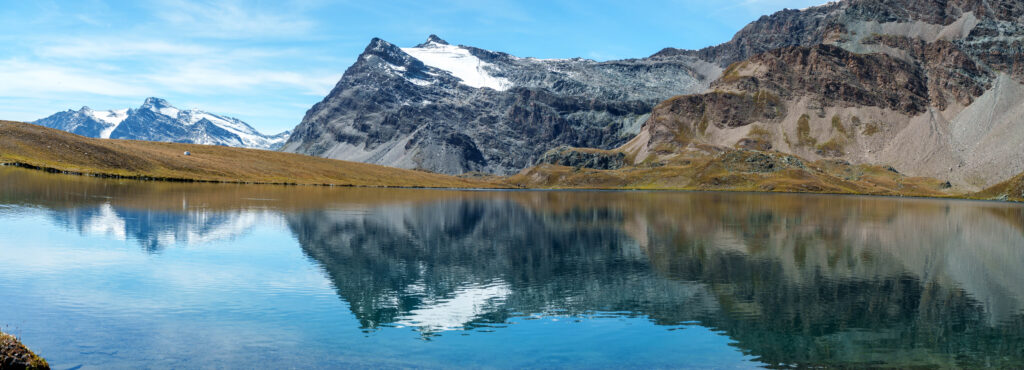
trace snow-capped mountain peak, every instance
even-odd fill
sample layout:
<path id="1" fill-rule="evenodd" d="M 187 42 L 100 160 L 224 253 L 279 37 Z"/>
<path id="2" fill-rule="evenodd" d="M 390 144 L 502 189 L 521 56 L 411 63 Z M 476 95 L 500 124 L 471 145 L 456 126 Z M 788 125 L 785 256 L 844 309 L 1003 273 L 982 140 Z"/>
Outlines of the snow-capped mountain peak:
<path id="1" fill-rule="evenodd" d="M 275 135 L 263 135 L 244 122 L 235 118 L 223 116 L 196 109 L 180 110 L 163 99 L 150 97 L 137 109 L 125 109 L 98 111 L 84 106 L 79 111 L 67 110 L 33 122 L 40 125 L 63 130 L 88 137 L 177 142 L 254 148 L 274 150 L 282 146 L 290 135 L 289 131 Z"/>
<path id="2" fill-rule="evenodd" d="M 146 99 L 140 109 L 147 109 L 160 114 L 173 118 L 177 118 L 180 110 L 175 107 L 165 100 L 159 98 L 151 97 Z"/>
<path id="3" fill-rule="evenodd" d="M 496 66 L 486 62 L 473 55 L 469 50 L 463 47 L 451 45 L 435 35 L 431 35 L 426 42 L 411 48 L 401 48 L 402 51 L 419 60 L 428 66 L 448 72 L 453 76 L 460 79 L 463 84 L 475 88 L 487 87 L 499 91 L 505 91 L 512 87 L 513 83 L 507 78 L 495 76 L 491 73 L 501 70 Z"/>

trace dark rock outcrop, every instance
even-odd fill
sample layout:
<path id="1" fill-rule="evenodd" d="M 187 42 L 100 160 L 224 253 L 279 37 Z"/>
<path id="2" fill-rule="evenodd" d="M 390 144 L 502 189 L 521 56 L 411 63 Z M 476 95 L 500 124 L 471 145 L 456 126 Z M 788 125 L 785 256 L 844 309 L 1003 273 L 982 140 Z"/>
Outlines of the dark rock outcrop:
<path id="1" fill-rule="evenodd" d="M 612 170 L 622 168 L 625 164 L 625 154 L 621 152 L 590 150 L 582 150 L 566 146 L 562 146 L 546 152 L 538 161 L 538 164 L 551 164 L 571 167 L 586 168 L 605 170 Z"/>

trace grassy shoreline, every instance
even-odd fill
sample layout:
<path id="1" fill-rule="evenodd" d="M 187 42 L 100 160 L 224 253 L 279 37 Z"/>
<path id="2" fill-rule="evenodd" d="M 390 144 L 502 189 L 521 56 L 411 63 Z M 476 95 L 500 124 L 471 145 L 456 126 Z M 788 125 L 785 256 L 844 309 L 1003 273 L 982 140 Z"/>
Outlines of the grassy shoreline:
<path id="1" fill-rule="evenodd" d="M 610 171 L 592 170 L 553 165 L 540 165 L 508 177 L 493 176 L 480 178 L 454 176 L 272 151 L 190 144 L 88 138 L 27 123 L 0 121 L 0 164 L 54 173 L 104 178 L 192 183 L 211 183 L 383 188 L 511 189 L 712 191 L 865 195 L 922 198 L 1009 201 L 1024 201 L 1024 174 L 981 192 L 952 192 L 941 190 L 937 179 L 905 177 L 876 166 L 837 166 L 826 163 L 809 163 L 806 169 L 791 169 L 769 173 L 744 170 L 752 155 L 775 158 L 783 154 L 747 154 L 738 151 L 730 163 L 718 158 L 697 159 L 693 164 L 655 168 L 634 167 Z M 850 172 L 860 172 L 858 180 L 850 180 Z"/>

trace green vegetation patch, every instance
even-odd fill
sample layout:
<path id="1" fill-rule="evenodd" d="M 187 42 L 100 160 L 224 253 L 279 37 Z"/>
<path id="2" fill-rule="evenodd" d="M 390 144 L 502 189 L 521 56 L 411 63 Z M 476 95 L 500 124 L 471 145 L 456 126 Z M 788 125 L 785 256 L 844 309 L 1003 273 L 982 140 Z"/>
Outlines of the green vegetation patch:
<path id="1" fill-rule="evenodd" d="M 827 157 L 837 157 L 841 156 L 845 154 L 844 150 L 846 145 L 845 139 L 841 137 L 834 137 L 828 141 L 816 147 L 818 154 Z"/>
<path id="2" fill-rule="evenodd" d="M 735 62 L 728 66 L 723 72 L 721 79 L 724 82 L 734 82 L 740 78 L 739 71 L 749 63 L 746 61 L 741 61 L 739 62 Z"/>
<path id="3" fill-rule="evenodd" d="M 834 115 L 831 121 L 833 129 L 838 133 L 844 135 L 842 136 L 850 137 L 850 135 L 844 126 L 841 119 L 838 115 Z"/>
<path id="4" fill-rule="evenodd" d="M 748 133 L 748 137 L 756 139 L 766 140 L 770 140 L 772 137 L 772 133 L 768 130 L 760 125 L 753 125 Z"/>
<path id="5" fill-rule="evenodd" d="M 880 132 L 880 126 L 878 123 L 872 122 L 868 122 L 870 123 L 865 124 L 863 130 L 862 129 L 862 134 L 866 136 L 870 136 L 874 135 L 879 132 Z"/>
<path id="6" fill-rule="evenodd" d="M 813 146 L 817 144 L 817 140 L 811 136 L 810 131 L 810 117 L 808 114 L 804 114 L 798 119 L 797 126 L 797 146 Z"/>

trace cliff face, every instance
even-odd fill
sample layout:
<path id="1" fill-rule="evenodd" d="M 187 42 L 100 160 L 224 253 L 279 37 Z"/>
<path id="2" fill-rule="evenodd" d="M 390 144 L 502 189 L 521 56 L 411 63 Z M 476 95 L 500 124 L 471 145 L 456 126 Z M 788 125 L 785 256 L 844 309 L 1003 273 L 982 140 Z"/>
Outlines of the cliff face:
<path id="1" fill-rule="evenodd" d="M 509 174 L 531 165 L 546 151 L 560 145 L 613 148 L 626 142 L 636 134 L 652 108 L 659 102 L 676 94 L 702 91 L 721 72 L 719 68 L 689 56 L 675 56 L 604 62 L 580 59 L 546 60 L 523 58 L 466 46 L 453 46 L 433 35 L 427 42 L 412 48 L 401 48 L 380 39 L 373 40 L 328 96 L 309 110 L 283 150 L 293 152 L 453 174 L 475 171 Z"/>
<path id="2" fill-rule="evenodd" d="M 711 83 L 709 92 L 672 98 L 656 106 L 638 137 L 620 149 L 636 162 L 662 162 L 708 146 L 722 148 L 772 149 L 813 159 L 836 158 L 859 164 L 891 165 L 906 174 L 939 178 L 969 190 L 989 186 L 1024 171 L 1024 158 L 1017 153 L 1024 142 L 1024 126 L 1019 118 L 1024 111 L 1024 77 L 1021 60 L 1024 29 L 1017 25 L 1024 19 L 1024 5 L 1018 2 L 844 1 L 802 11 L 787 10 L 752 23 L 728 43 L 698 51 L 664 50 L 657 55 L 691 55 L 728 65 L 721 78 Z"/>

